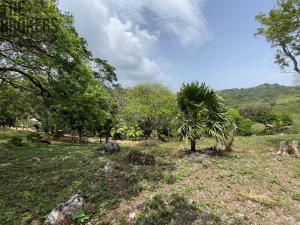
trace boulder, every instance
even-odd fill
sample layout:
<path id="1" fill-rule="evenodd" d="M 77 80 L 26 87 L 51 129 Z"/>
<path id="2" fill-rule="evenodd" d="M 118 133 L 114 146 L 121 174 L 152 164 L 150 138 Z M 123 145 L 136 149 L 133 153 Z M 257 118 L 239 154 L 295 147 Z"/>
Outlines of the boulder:
<path id="1" fill-rule="evenodd" d="M 71 221 L 71 216 L 77 211 L 82 208 L 85 202 L 85 197 L 84 193 L 80 190 L 78 190 L 76 194 L 70 198 L 67 202 L 63 203 L 60 204 L 56 207 L 46 216 L 47 220 L 47 222 L 51 225 L 56 225 L 69 224 L 69 221 Z"/>
<path id="2" fill-rule="evenodd" d="M 300 157 L 300 153 L 298 147 L 298 141 L 283 141 L 280 143 L 280 147 L 278 152 L 276 153 L 279 155 L 283 154 L 294 155 L 298 157 Z"/>
<path id="3" fill-rule="evenodd" d="M 120 145 L 118 143 L 114 143 L 110 142 L 111 143 L 107 143 L 102 146 L 101 150 L 105 153 L 111 154 L 120 152 Z"/>

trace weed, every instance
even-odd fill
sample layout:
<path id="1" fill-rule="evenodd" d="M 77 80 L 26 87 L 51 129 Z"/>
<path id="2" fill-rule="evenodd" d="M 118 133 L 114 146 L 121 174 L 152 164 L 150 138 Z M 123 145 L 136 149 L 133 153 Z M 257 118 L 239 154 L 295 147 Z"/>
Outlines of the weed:
<path id="1" fill-rule="evenodd" d="M 292 200 L 300 201 L 300 192 L 295 192 L 297 193 L 294 193 L 292 197 L 294 199 Z"/>

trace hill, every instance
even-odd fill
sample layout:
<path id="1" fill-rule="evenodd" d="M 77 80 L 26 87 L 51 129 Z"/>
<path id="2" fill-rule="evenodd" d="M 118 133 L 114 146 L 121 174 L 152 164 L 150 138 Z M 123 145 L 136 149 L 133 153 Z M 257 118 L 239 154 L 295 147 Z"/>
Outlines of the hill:
<path id="1" fill-rule="evenodd" d="M 294 132 L 300 132 L 300 87 L 286 86 L 282 86 L 278 84 L 265 84 L 252 88 L 232 89 L 224 90 L 219 92 L 229 106 L 232 107 L 239 108 L 247 105 L 258 104 L 262 103 L 271 105 L 274 111 L 280 113 L 282 112 L 287 113 L 293 118 L 294 124 Z"/>

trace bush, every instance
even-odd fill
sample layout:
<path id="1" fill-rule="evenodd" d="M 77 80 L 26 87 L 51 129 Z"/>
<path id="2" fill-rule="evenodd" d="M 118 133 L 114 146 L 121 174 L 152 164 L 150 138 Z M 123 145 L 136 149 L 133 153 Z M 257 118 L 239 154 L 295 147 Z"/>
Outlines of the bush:
<path id="1" fill-rule="evenodd" d="M 24 140 L 25 139 L 21 136 L 17 135 L 18 136 L 13 136 L 10 141 L 10 143 L 14 145 L 15 146 L 19 147 L 23 147 L 25 143 Z"/>
<path id="2" fill-rule="evenodd" d="M 33 125 L 38 132 L 40 129 L 40 125 L 37 123 Z"/>
<path id="3" fill-rule="evenodd" d="M 294 199 L 292 200 L 300 201 L 300 192 L 295 192 L 297 193 L 294 193 L 292 197 Z"/>
<path id="4" fill-rule="evenodd" d="M 42 138 L 40 134 L 38 133 L 31 133 L 29 134 L 28 134 L 26 138 L 27 138 L 28 142 L 32 143 L 36 143 L 40 142 Z"/>
<path id="5" fill-rule="evenodd" d="M 258 123 L 256 123 L 252 125 L 251 128 L 252 133 L 258 135 L 265 134 L 266 126 L 264 124 Z"/>
<path id="6" fill-rule="evenodd" d="M 149 154 L 137 151 L 133 151 L 128 154 L 127 158 L 129 162 L 135 165 L 155 165 L 155 160 L 154 156 Z"/>

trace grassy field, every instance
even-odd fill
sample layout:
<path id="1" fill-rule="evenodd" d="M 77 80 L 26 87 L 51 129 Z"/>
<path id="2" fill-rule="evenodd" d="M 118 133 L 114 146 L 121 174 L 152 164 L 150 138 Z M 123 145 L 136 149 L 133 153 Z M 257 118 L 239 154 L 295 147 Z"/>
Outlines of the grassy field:
<path id="1" fill-rule="evenodd" d="M 96 153 L 97 144 L 78 144 L 54 142 L 50 145 L 38 144 L 29 144 L 22 148 L 12 147 L 7 142 L 16 131 L 8 131 L 0 130 L 0 225 L 29 224 L 33 220 L 43 220 L 44 216 L 59 203 L 64 202 L 79 189 L 83 190 L 88 197 L 87 204 L 74 220 L 74 224 L 87 224 L 91 225 L 102 224 L 207 224 L 290 224 L 299 224 L 300 218 L 300 159 L 287 156 L 275 156 L 280 140 L 300 140 L 300 135 L 236 138 L 233 152 L 226 154 L 210 155 L 199 153 L 192 155 L 183 154 L 186 145 L 177 142 L 167 143 L 151 147 L 141 147 L 140 143 L 121 143 L 122 152 L 114 155 L 100 155 Z M 130 150 L 143 151 L 154 155 L 156 159 L 156 166 L 139 166 L 129 163 L 126 156 Z M 111 174 L 105 174 L 102 169 L 108 160 L 112 162 L 115 172 Z M 208 147 L 209 141 L 198 147 L 200 149 Z"/>

